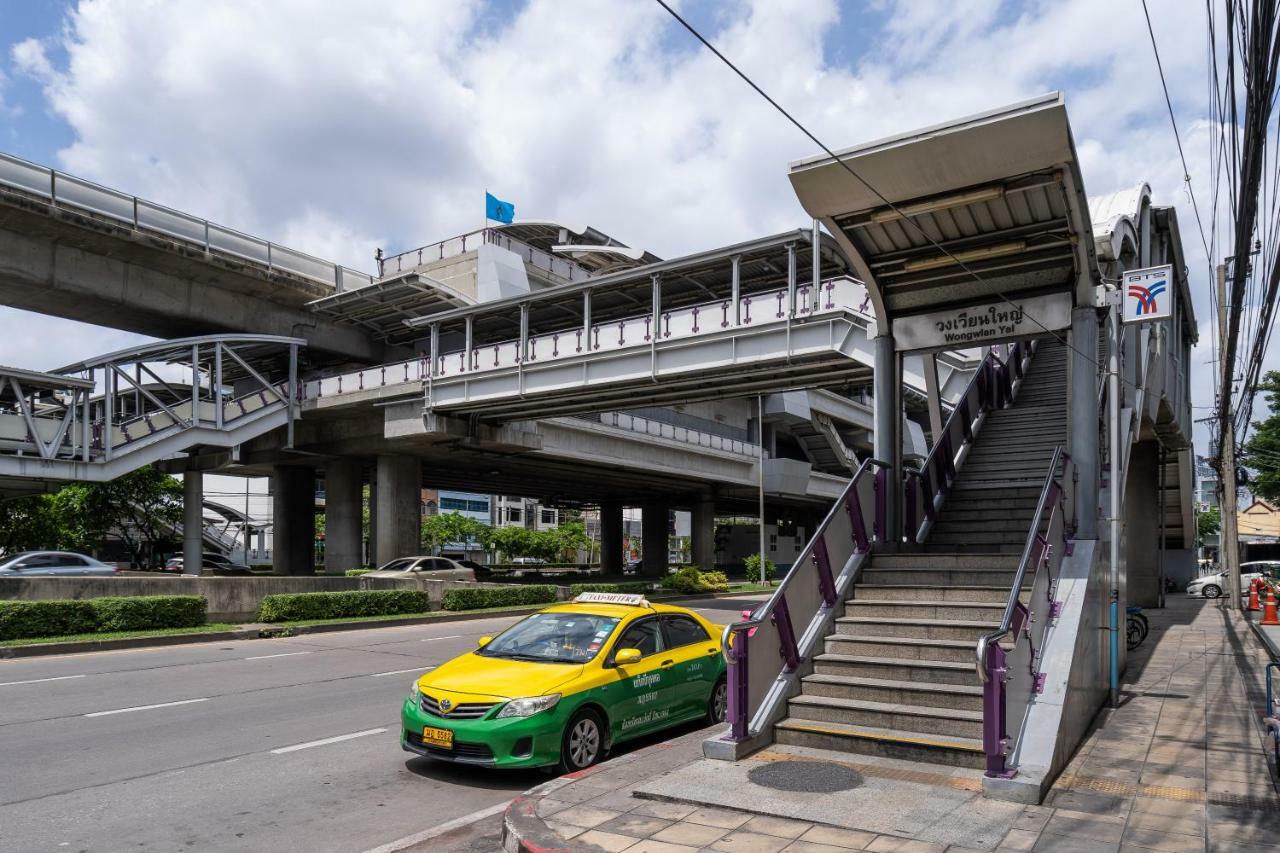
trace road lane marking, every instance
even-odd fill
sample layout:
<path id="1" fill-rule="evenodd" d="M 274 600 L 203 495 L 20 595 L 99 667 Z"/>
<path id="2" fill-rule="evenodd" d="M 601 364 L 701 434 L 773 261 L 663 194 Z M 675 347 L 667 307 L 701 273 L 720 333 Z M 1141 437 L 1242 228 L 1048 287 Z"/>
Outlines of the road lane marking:
<path id="1" fill-rule="evenodd" d="M 311 654 L 313 652 L 307 651 L 299 651 L 301 652 L 282 653 L 247 657 L 243 659 L 247 661 L 254 660 L 258 660 Z"/>
<path id="2" fill-rule="evenodd" d="M 449 639 L 461 638 L 466 635 L 446 635 L 444 636 L 428 638 L 421 639 L 420 642 L 428 642 L 440 640 Z"/>
<path id="3" fill-rule="evenodd" d="M 388 732 L 388 728 L 377 728 L 299 744 L 271 750 L 272 754 L 283 754 L 314 747 L 337 743 L 361 737 Z"/>
<path id="4" fill-rule="evenodd" d="M 35 679 L 0 683 L 0 687 L 29 684 L 57 681 L 84 678 L 86 674 L 73 675 Z"/>
<path id="5" fill-rule="evenodd" d="M 381 677 L 385 676 L 409 673 L 425 671 L 434 669 L 436 666 L 430 666 L 420 667 L 383 672 L 372 674 L 369 677 Z"/>
<path id="6" fill-rule="evenodd" d="M 84 717 L 91 718 L 130 712 L 185 705 L 209 701 L 209 697 L 199 698 L 170 702 L 103 711 L 88 713 L 83 715 Z"/>
<path id="7" fill-rule="evenodd" d="M 461 828 L 500 814 L 505 811 L 513 800 L 506 801 L 471 813 L 420 832 L 366 851 L 364 853 L 394 853 Z"/>

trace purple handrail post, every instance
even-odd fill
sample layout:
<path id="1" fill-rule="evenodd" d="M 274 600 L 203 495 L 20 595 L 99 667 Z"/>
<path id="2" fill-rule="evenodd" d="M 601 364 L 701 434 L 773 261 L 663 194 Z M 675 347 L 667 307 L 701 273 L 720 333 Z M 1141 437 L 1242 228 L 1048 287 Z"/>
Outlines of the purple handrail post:
<path id="1" fill-rule="evenodd" d="M 825 606 L 829 608 L 836 605 L 836 592 L 830 559 L 827 547 L 823 538 L 819 537 L 815 542 L 811 558 L 815 566 L 818 578 L 818 582 Z"/>
<path id="2" fill-rule="evenodd" d="M 863 517 L 859 499 L 856 492 L 856 487 L 851 487 L 848 491 L 845 505 L 850 521 L 852 535 L 857 553 L 865 553 L 870 549 L 870 543 Z"/>
<path id="3" fill-rule="evenodd" d="M 986 776 L 993 778 L 1011 778 L 1014 774 L 1006 768 L 1005 750 L 1007 741 L 1006 727 L 1005 682 L 1007 671 L 1005 651 L 998 642 L 988 645 L 986 665 L 988 676 L 983 688 L 983 745 L 986 756 Z"/>
<path id="4" fill-rule="evenodd" d="M 916 510 L 917 483 L 915 473 L 908 471 L 905 475 L 905 516 L 907 537 L 910 541 L 914 541 L 918 528 Z"/>
<path id="5" fill-rule="evenodd" d="M 889 537 L 887 529 L 887 512 L 888 488 L 887 469 L 877 468 L 874 480 L 874 487 L 876 499 L 875 512 L 874 534 L 877 541 L 884 542 L 888 541 Z"/>
<path id="6" fill-rule="evenodd" d="M 779 651 L 784 663 L 784 671 L 793 672 L 799 667 L 800 661 L 798 647 L 785 595 L 780 595 L 774 608 L 773 619 L 778 632 L 781 645 Z"/>
<path id="7" fill-rule="evenodd" d="M 730 722 L 730 732 L 727 740 L 733 742 L 742 742 L 748 738 L 748 631 L 731 631 L 730 636 L 731 645 L 727 659 L 727 679 L 729 688 L 726 715 Z"/>

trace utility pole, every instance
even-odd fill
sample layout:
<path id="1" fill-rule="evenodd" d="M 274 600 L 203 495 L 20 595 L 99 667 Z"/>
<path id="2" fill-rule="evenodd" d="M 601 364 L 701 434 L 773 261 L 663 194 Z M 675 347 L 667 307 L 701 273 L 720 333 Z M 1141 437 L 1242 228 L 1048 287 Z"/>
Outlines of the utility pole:
<path id="1" fill-rule="evenodd" d="M 1219 482 L 1221 489 L 1220 557 L 1227 576 L 1226 600 L 1229 609 L 1239 610 L 1241 586 L 1237 526 L 1237 501 L 1235 459 L 1234 421 L 1231 404 L 1232 366 L 1225 357 L 1225 351 L 1220 351 L 1219 356 L 1221 368 L 1219 410 Z M 1227 323 L 1227 301 L 1226 290 L 1227 268 L 1225 263 L 1217 266 L 1217 288 L 1219 339 L 1220 346 L 1225 346 Z"/>

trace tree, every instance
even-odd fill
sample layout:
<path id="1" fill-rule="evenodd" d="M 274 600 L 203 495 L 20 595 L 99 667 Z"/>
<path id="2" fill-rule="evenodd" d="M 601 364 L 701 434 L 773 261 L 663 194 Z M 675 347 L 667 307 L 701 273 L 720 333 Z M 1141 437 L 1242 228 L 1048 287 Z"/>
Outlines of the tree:
<path id="1" fill-rule="evenodd" d="M 1197 518 L 1197 533 L 1198 537 L 1201 541 L 1210 536 L 1218 534 L 1221 520 L 1220 511 L 1218 507 L 1214 507 L 1199 514 Z"/>
<path id="2" fill-rule="evenodd" d="M 489 526 L 475 519 L 462 515 L 455 510 L 425 518 L 421 524 L 421 540 L 424 546 L 431 550 L 450 543 L 484 543 L 490 530 Z"/>
<path id="3" fill-rule="evenodd" d="M 84 493 L 67 499 L 82 519 L 93 520 L 93 534 L 100 538 L 109 530 L 117 534 L 130 552 L 134 563 L 140 566 L 157 564 L 161 550 L 178 545 L 175 532 L 183 520 L 182 487 L 176 479 L 154 468 L 147 466 L 105 483 L 72 486 L 67 489 L 83 489 Z"/>
<path id="4" fill-rule="evenodd" d="M 7 554 L 28 550 L 59 549 L 66 547 L 60 519 L 55 511 L 50 495 L 33 495 L 0 502 L 0 553 Z"/>
<path id="5" fill-rule="evenodd" d="M 1253 433 L 1242 449 L 1242 462 L 1255 474 L 1251 479 L 1251 487 L 1255 494 L 1269 501 L 1276 502 L 1280 497 L 1280 372 L 1268 370 L 1256 390 L 1263 392 L 1270 413 L 1266 419 L 1253 423 Z"/>

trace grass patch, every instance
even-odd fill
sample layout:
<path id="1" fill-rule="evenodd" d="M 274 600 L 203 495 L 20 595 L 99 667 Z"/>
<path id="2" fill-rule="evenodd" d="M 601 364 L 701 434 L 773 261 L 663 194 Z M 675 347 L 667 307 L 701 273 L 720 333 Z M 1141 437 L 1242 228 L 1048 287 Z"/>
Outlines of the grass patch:
<path id="1" fill-rule="evenodd" d="M 464 611 L 435 611 L 420 613 L 349 618 L 316 619 L 270 623 L 290 627 L 301 627 L 330 624 L 355 623 L 373 623 L 405 619 L 430 619 L 455 616 L 463 614 L 494 612 L 535 612 L 551 605 L 547 604 L 540 604 L 513 607 L 509 606 L 490 607 Z"/>
<path id="2" fill-rule="evenodd" d="M 157 637 L 196 634 L 234 630 L 241 627 L 237 624 L 221 623 L 212 623 L 204 625 L 175 628 L 126 631 L 85 633 L 59 636 L 15 639 L 0 641 L 0 647 L 10 647 L 75 642 Z"/>

